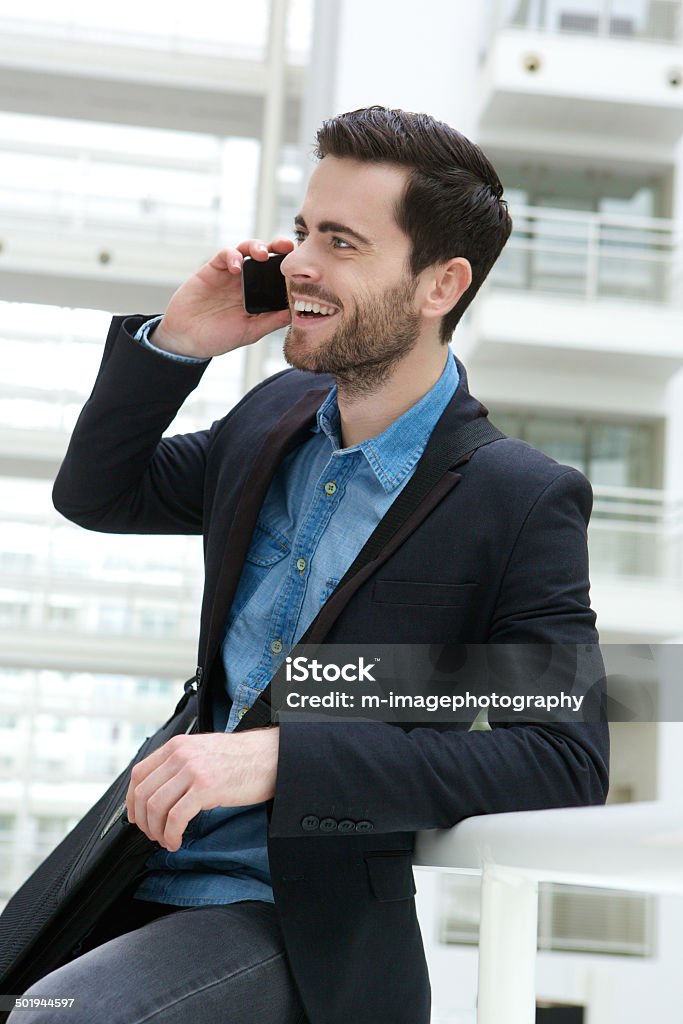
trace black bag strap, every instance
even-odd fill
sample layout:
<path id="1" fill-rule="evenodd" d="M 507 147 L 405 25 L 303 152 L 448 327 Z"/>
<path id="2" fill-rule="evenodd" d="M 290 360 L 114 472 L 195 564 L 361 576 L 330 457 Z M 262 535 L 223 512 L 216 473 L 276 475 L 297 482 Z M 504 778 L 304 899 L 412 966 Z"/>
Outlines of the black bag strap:
<path id="1" fill-rule="evenodd" d="M 411 479 L 386 512 L 340 581 L 336 589 L 340 589 L 367 564 L 375 558 L 417 508 L 447 470 L 481 447 L 506 436 L 484 416 L 464 424 L 452 436 L 426 448 Z M 233 732 L 272 725 L 271 688 L 270 682 L 246 714 L 239 721 Z M 320 611 L 297 642 L 297 646 L 306 643 L 321 613 Z"/>

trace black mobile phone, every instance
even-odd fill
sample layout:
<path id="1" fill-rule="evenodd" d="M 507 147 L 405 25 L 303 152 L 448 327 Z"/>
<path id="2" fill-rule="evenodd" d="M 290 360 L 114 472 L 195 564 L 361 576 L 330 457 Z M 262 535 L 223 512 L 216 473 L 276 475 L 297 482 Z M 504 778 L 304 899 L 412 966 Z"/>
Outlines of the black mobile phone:
<path id="1" fill-rule="evenodd" d="M 289 305 L 285 278 L 281 272 L 280 267 L 285 255 L 277 255 L 271 254 L 267 262 L 245 257 L 242 268 L 243 302 L 245 310 L 248 314 L 257 314 L 286 309 Z"/>

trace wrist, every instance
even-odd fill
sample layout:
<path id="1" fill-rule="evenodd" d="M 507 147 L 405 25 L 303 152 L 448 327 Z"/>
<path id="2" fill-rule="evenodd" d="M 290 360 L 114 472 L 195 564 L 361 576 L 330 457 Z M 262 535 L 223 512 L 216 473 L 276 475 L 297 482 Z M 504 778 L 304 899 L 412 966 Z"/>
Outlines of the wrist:
<path id="1" fill-rule="evenodd" d="M 148 340 L 153 346 L 171 354 L 193 358 L 199 358 L 196 353 L 191 350 L 191 346 L 186 343 L 184 344 L 167 331 L 162 320 L 156 326 L 151 329 L 148 335 Z"/>
<path id="2" fill-rule="evenodd" d="M 263 779 L 265 786 L 265 791 L 264 800 L 271 799 L 275 796 L 279 749 L 279 728 L 275 727 L 262 729 L 263 732 L 264 754 L 262 762 L 264 773 Z"/>

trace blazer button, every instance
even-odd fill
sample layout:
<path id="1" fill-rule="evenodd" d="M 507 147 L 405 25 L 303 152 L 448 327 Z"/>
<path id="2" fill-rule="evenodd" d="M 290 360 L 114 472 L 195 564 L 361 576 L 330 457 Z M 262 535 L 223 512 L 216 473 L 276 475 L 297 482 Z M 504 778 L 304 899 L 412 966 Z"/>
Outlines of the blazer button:
<path id="1" fill-rule="evenodd" d="M 371 821 L 367 820 L 361 820 L 356 825 L 356 831 L 361 832 L 369 832 L 374 830 L 374 825 Z"/>
<path id="2" fill-rule="evenodd" d="M 349 819 L 343 819 L 338 822 L 338 832 L 350 832 L 356 830 L 356 823 Z"/>
<path id="3" fill-rule="evenodd" d="M 329 817 L 321 820 L 319 827 L 321 831 L 326 832 L 331 832 L 337 829 L 338 823 L 336 819 Z"/>
<path id="4" fill-rule="evenodd" d="M 302 828 L 307 831 L 313 831 L 318 829 L 320 822 L 319 817 L 312 815 L 308 815 L 302 819 L 301 824 Z"/>

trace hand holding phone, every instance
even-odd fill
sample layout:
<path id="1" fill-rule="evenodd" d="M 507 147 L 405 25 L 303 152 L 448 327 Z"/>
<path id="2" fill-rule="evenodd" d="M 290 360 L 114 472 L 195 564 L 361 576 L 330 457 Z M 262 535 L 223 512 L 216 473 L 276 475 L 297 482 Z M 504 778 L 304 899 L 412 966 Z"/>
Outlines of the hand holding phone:
<path id="1" fill-rule="evenodd" d="M 243 303 L 246 312 L 251 315 L 277 311 L 288 308 L 288 297 L 285 279 L 280 268 L 286 254 L 270 254 L 267 262 L 245 257 L 242 268 Z"/>
<path id="2" fill-rule="evenodd" d="M 179 287 L 172 297 L 162 319 L 151 338 L 153 344 L 170 352 L 197 358 L 209 358 L 255 342 L 271 332 L 287 326 L 291 319 L 286 299 L 285 281 L 278 264 L 295 246 L 289 238 L 277 238 L 267 243 L 257 238 L 244 241 L 234 248 L 223 249 Z M 271 293 L 273 284 L 282 289 L 277 300 L 259 295 L 249 301 L 249 312 L 244 308 L 243 266 L 251 268 L 245 273 L 259 278 L 259 270 L 264 267 L 266 275 L 273 274 L 271 284 L 266 287 L 266 293 Z M 269 259 L 269 252 L 277 254 Z"/>

